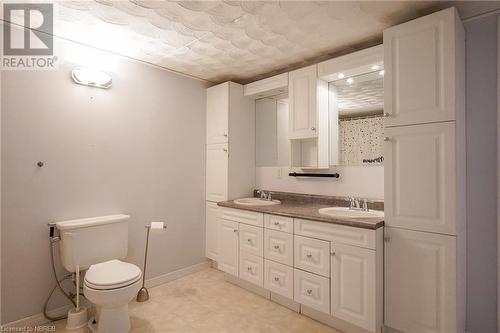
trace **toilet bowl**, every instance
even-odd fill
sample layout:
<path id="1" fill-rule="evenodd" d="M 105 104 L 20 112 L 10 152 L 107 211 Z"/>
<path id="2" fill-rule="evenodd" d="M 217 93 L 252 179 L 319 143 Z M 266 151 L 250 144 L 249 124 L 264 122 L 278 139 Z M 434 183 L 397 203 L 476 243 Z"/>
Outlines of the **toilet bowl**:
<path id="1" fill-rule="evenodd" d="M 84 294 L 86 298 L 96 306 L 96 326 L 88 326 L 99 333 L 122 333 L 130 331 L 130 323 L 128 311 L 128 304 L 135 296 L 143 284 L 141 280 L 142 274 L 141 269 L 135 265 L 115 259 L 97 264 L 91 265 L 85 275 L 84 282 Z"/>

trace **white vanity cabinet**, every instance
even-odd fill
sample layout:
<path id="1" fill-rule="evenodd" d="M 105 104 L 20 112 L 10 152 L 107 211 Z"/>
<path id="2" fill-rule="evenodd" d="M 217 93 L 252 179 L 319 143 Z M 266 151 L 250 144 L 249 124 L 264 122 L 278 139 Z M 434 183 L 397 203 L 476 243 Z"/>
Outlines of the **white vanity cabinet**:
<path id="1" fill-rule="evenodd" d="M 206 253 L 206 257 L 212 260 L 217 261 L 218 251 L 218 235 L 219 225 L 220 215 L 219 217 L 220 210 L 216 203 L 207 201 L 206 204 Z"/>
<path id="2" fill-rule="evenodd" d="M 263 289 L 272 295 L 279 295 L 286 304 L 294 304 L 308 315 L 321 321 L 324 317 L 331 318 L 332 322 L 325 321 L 333 326 L 339 325 L 340 320 L 343 324 L 338 328 L 348 332 L 359 332 L 360 328 L 369 332 L 380 333 L 382 328 L 383 288 L 383 227 L 375 230 L 243 210 L 220 207 L 219 238 L 219 269 Z"/>
<path id="3" fill-rule="evenodd" d="M 465 289 L 466 283 L 465 256 L 460 254 L 465 253 L 466 175 L 464 91 L 465 75 L 464 33 L 462 24 L 455 8 L 449 8 L 384 30 L 385 66 L 384 93 L 384 105 L 387 118 L 385 122 L 384 167 L 385 197 L 385 299 L 384 324 L 390 328 L 408 333 L 432 332 L 436 333 L 465 332 Z"/>

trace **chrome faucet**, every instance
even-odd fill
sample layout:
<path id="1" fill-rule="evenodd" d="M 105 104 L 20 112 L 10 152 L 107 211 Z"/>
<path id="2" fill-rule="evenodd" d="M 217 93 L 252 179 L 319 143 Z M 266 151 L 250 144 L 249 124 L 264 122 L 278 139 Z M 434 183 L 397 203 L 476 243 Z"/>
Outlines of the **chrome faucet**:
<path id="1" fill-rule="evenodd" d="M 264 190 L 259 190 L 255 191 L 260 195 L 260 199 L 263 200 L 273 201 L 272 200 L 272 192 L 268 192 L 267 194 Z"/>
<path id="2" fill-rule="evenodd" d="M 353 197 L 349 197 L 350 205 L 349 204 L 349 209 L 354 210 L 369 211 L 367 199 L 361 199 Z M 362 207 L 361 205 L 360 201 L 361 203 L 362 201 Z"/>

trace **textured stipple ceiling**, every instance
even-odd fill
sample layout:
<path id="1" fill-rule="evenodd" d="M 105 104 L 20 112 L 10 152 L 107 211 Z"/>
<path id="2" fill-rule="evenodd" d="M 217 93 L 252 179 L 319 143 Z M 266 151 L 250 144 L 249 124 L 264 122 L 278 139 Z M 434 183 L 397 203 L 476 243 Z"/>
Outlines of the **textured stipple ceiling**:
<path id="1" fill-rule="evenodd" d="M 343 2 L 327 1 L 200 1 L 96 0 L 92 1 L 58 1 L 54 34 L 72 40 L 144 61 L 169 69 L 213 82 L 220 82 L 228 80 L 244 83 L 293 69 L 328 58 L 337 53 L 348 53 L 361 46 L 371 45 L 381 40 L 382 29 L 418 16 L 435 6 L 437 2 L 417 1 L 396 2 L 392 1 Z"/>

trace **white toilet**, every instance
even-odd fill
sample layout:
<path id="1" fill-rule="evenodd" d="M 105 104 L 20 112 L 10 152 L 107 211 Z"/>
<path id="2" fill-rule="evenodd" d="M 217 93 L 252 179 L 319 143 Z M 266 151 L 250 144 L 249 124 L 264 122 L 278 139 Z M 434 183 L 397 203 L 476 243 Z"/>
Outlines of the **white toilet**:
<path id="1" fill-rule="evenodd" d="M 60 232 L 61 241 L 60 246 L 61 259 L 64 267 L 71 272 L 87 270 L 84 280 L 84 296 L 96 306 L 96 325 L 89 323 L 89 328 L 99 333 L 122 333 L 130 331 L 130 323 L 128 311 L 128 304 L 135 296 L 141 287 L 142 283 L 141 279 L 142 273 L 141 269 L 135 265 L 118 260 L 126 257 L 128 249 L 128 221 L 130 217 L 126 215 L 112 215 L 99 217 L 57 222 L 56 226 Z"/>

